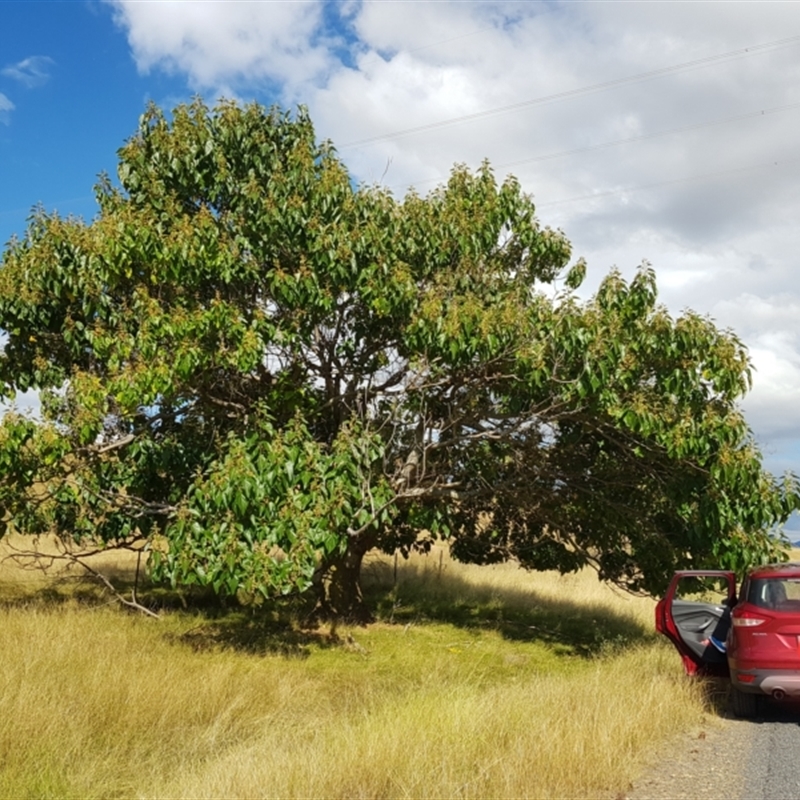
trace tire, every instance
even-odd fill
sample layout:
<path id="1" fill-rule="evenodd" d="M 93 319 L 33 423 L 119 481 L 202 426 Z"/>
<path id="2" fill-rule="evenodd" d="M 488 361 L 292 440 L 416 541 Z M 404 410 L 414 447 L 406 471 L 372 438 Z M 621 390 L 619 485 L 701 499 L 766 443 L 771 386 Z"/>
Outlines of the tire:
<path id="1" fill-rule="evenodd" d="M 734 715 L 740 718 L 752 718 L 757 715 L 759 707 L 759 699 L 758 695 L 744 692 L 732 686 L 731 693 L 731 698 Z"/>

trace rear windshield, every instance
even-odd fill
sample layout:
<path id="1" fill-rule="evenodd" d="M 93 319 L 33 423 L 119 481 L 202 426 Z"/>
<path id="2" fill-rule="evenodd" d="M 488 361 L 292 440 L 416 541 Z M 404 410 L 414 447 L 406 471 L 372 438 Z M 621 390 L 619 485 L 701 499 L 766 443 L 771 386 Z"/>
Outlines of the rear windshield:
<path id="1" fill-rule="evenodd" d="M 800 611 L 800 578 L 775 578 L 750 579 L 747 594 L 747 601 L 758 607 L 780 611 L 795 612 Z"/>

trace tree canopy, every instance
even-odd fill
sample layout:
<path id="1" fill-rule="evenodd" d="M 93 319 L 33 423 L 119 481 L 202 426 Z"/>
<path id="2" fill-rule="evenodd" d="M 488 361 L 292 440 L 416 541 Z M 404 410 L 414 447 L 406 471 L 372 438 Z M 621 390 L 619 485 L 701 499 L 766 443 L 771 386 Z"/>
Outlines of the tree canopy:
<path id="1" fill-rule="evenodd" d="M 532 200 L 512 176 L 499 184 L 488 164 L 474 173 L 457 165 L 446 183 L 424 197 L 412 192 L 400 200 L 380 186 L 356 186 L 331 144 L 317 140 L 308 114 L 225 102 L 210 110 L 198 99 L 167 114 L 151 105 L 119 153 L 119 186 L 103 177 L 95 189 L 100 212 L 90 223 L 36 210 L 24 235 L 8 243 L 0 269 L 0 328 L 7 334 L 0 359 L 0 398 L 33 388 L 41 394 L 40 419 L 7 412 L 0 424 L 0 531 L 46 532 L 109 546 L 148 541 L 154 577 L 177 584 L 202 585 L 245 599 L 316 589 L 323 609 L 340 614 L 359 613 L 358 569 L 365 551 L 426 548 L 434 535 L 448 538 L 456 558 L 482 563 L 514 558 L 526 568 L 570 571 L 591 564 L 602 578 L 636 591 L 659 592 L 675 567 L 742 568 L 755 561 L 779 558 L 786 543 L 773 533 L 799 503 L 795 477 L 776 479 L 762 469 L 761 457 L 737 403 L 751 384 L 747 350 L 733 333 L 690 311 L 673 318 L 657 301 L 655 272 L 645 263 L 629 283 L 613 269 L 588 301 L 576 295 L 586 270 L 561 232 L 539 225 Z"/>

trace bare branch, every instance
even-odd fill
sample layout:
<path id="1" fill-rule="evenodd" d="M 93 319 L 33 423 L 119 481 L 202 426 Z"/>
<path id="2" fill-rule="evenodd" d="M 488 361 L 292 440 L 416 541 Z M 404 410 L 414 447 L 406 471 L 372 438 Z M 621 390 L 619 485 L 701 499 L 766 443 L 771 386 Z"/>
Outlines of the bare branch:
<path id="1" fill-rule="evenodd" d="M 102 446 L 96 446 L 90 449 L 97 454 L 103 454 L 110 451 L 121 448 L 134 441 L 136 435 L 132 434 L 129 434 L 118 440 Z"/>
<path id="2" fill-rule="evenodd" d="M 134 546 L 135 543 L 142 542 L 144 538 L 138 538 L 111 548 L 95 548 L 77 553 L 71 552 L 62 540 L 56 538 L 56 545 L 60 551 L 55 553 L 44 553 L 38 550 L 24 550 L 9 542 L 5 543 L 13 552 L 3 557 L 0 563 L 10 560 L 23 569 L 37 569 L 46 574 L 58 561 L 78 566 L 105 586 L 114 596 L 119 603 L 126 607 L 159 620 L 159 615 L 139 603 L 136 597 L 136 587 L 131 591 L 131 599 L 126 598 L 114 585 L 108 577 L 99 570 L 87 563 L 86 559 L 112 550 L 121 549 L 137 552 L 137 582 L 141 555 L 143 548 Z"/>

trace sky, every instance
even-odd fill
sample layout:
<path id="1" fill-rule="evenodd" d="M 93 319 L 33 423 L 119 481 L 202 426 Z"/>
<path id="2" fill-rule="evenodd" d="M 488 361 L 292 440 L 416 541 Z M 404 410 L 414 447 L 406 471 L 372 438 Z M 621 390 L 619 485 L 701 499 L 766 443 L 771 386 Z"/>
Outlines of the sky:
<path id="1" fill-rule="evenodd" d="M 211 105 L 221 96 L 292 108 L 307 105 L 319 136 L 333 141 L 356 181 L 385 184 L 401 197 L 412 185 L 424 195 L 444 179 L 455 162 L 475 167 L 488 158 L 500 178 L 512 172 L 534 198 L 541 223 L 562 229 L 588 264 L 587 296 L 613 266 L 630 278 L 644 259 L 656 268 L 660 299 L 675 315 L 688 307 L 735 331 L 748 347 L 755 368 L 753 389 L 742 405 L 771 472 L 800 469 L 800 2 L 571 0 L 499 2 L 441 0 L 243 1 L 66 0 L 55 2 L 0 0 L 0 244 L 21 233 L 34 206 L 91 219 L 96 211 L 92 188 L 100 172 L 115 175 L 116 151 L 133 132 L 148 100 L 168 109 L 199 94 Z"/>

